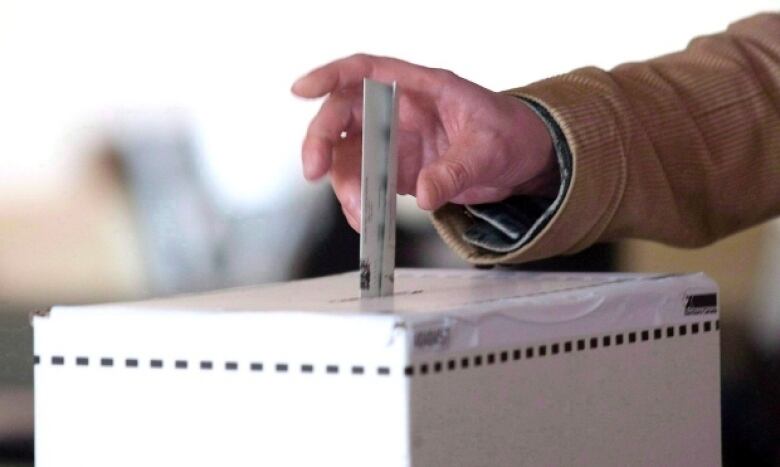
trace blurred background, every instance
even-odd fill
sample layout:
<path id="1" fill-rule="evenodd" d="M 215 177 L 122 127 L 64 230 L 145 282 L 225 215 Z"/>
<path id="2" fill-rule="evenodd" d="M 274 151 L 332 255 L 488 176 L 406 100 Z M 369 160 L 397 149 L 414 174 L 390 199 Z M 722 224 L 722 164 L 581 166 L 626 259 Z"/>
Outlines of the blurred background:
<path id="1" fill-rule="evenodd" d="M 300 174 L 299 149 L 304 130 L 319 104 L 292 98 L 288 89 L 296 77 L 326 61 L 359 51 L 394 56 L 426 65 L 446 68 L 494 90 L 510 88 L 585 65 L 608 67 L 681 49 L 693 36 L 723 30 L 730 21 L 779 6 L 775 0 L 618 2 L 605 1 L 501 2 L 425 2 L 402 0 L 381 5 L 349 0 L 277 2 L 73 1 L 65 2 L 0 1 L 0 465 L 31 465 L 33 456 L 32 339 L 27 313 L 53 305 L 121 300 L 299 278 L 357 269 L 358 237 L 346 225 L 326 182 L 307 185 Z M 640 241 L 598 246 L 577 256 L 523 266 L 528 269 L 652 271 L 705 271 L 720 283 L 722 296 L 724 454 L 727 465 L 780 465 L 780 265 L 780 223 L 774 222 L 745 232 L 702 250 L 682 251 Z M 425 214 L 406 196 L 399 201 L 398 265 L 404 266 L 467 267 L 438 240 Z"/>

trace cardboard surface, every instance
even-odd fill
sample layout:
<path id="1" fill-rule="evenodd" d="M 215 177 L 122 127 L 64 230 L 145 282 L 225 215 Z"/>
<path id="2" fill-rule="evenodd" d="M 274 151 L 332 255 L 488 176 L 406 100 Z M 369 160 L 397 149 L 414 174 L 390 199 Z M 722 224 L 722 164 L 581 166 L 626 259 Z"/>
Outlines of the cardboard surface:
<path id="1" fill-rule="evenodd" d="M 128 465 L 146 464 L 319 465 L 712 465 L 720 463 L 719 326 L 715 285 L 703 275 L 547 274 L 494 271 L 398 270 L 395 297 L 358 300 L 356 273 L 264 286 L 133 303 L 54 308 L 47 316 L 35 316 L 36 454 L 39 465 Z"/>

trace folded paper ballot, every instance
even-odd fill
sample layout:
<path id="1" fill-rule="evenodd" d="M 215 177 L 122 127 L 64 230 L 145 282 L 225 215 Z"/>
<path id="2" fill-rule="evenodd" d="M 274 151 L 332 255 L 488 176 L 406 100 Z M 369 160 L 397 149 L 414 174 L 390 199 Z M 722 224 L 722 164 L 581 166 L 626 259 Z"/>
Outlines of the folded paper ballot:
<path id="1" fill-rule="evenodd" d="M 361 300 L 355 286 L 359 273 L 132 303 L 59 307 L 34 317 L 36 460 L 38 466 L 224 465 L 329 466 L 707 465 L 720 465 L 719 323 L 716 286 L 705 275 L 561 274 L 499 271 L 403 269 L 396 271 L 395 295 Z"/>

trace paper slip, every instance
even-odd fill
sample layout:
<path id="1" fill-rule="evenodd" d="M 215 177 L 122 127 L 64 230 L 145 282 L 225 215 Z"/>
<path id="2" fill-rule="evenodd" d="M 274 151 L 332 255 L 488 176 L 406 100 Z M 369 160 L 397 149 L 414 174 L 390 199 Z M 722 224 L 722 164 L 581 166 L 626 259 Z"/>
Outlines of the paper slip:
<path id="1" fill-rule="evenodd" d="M 360 271 L 360 297 L 365 298 L 393 295 L 395 256 L 397 172 L 396 135 L 398 94 L 396 84 L 388 85 L 364 78 L 363 111 L 361 208 Z"/>

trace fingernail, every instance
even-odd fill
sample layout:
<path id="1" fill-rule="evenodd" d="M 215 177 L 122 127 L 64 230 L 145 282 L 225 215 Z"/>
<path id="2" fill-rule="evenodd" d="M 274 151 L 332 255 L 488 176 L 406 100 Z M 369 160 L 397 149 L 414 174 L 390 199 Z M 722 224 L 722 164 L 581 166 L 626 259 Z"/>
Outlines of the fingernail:
<path id="1" fill-rule="evenodd" d="M 306 179 L 310 181 L 313 181 L 315 177 L 315 173 L 314 168 L 313 168 L 311 163 L 308 163 L 303 165 L 303 174 Z"/>
<path id="2" fill-rule="evenodd" d="M 435 189 L 428 179 L 425 177 L 421 177 L 417 190 L 418 195 L 417 196 L 418 206 L 423 209 L 428 210 L 432 209 L 433 204 L 435 196 Z"/>
<path id="3" fill-rule="evenodd" d="M 361 224 L 359 220 L 355 218 L 355 217 L 352 213 L 348 208 L 344 208 L 343 211 L 346 218 L 351 227 L 359 233 L 360 231 L 360 226 Z"/>
<path id="4" fill-rule="evenodd" d="M 299 92 L 298 88 L 299 88 L 304 77 L 299 77 L 301 78 L 296 79 L 292 85 L 291 88 L 291 92 L 294 94 L 299 94 Z"/>
<path id="5" fill-rule="evenodd" d="M 347 208 L 353 218 L 359 223 L 361 210 L 360 209 L 360 196 L 353 196 L 349 199 Z"/>
<path id="6" fill-rule="evenodd" d="M 305 147 L 302 152 L 302 156 L 303 170 L 305 178 L 309 180 L 313 180 L 317 178 L 318 174 L 318 170 L 319 156 L 316 150 L 310 147 Z"/>

